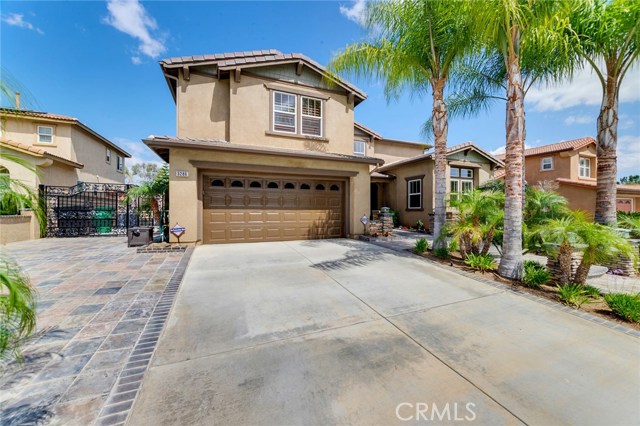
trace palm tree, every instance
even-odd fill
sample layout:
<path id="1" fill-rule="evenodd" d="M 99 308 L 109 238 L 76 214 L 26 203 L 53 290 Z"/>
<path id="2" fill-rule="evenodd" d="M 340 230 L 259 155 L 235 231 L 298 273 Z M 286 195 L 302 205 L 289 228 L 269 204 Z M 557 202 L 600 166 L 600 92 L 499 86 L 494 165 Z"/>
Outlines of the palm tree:
<path id="1" fill-rule="evenodd" d="M 451 200 L 451 205 L 456 208 L 459 214 L 458 219 L 447 226 L 448 232 L 457 243 L 463 259 L 466 259 L 469 254 L 487 254 L 497 234 L 500 230 L 503 221 L 504 193 L 500 191 L 485 191 L 475 190 L 464 194 L 459 198 Z"/>
<path id="2" fill-rule="evenodd" d="M 0 360 L 4 361 L 14 357 L 20 359 L 20 344 L 34 331 L 36 324 L 36 292 L 30 285 L 28 277 L 14 261 L 10 260 L 5 250 L 0 250 Z M 37 195 L 21 181 L 11 178 L 8 173 L 0 173 L 0 210 L 12 215 L 26 208 L 30 208 L 35 214 L 40 224 L 41 230 L 46 227 L 46 218 L 39 204 Z M 2 159 L 30 169 L 34 173 L 38 172 L 21 158 L 2 153 Z"/>
<path id="3" fill-rule="evenodd" d="M 551 219 L 544 222 L 536 228 L 532 235 L 539 237 L 543 240 L 549 253 L 557 256 L 560 266 L 562 283 L 568 283 L 585 284 L 590 267 L 598 262 L 604 262 L 617 256 L 621 255 L 635 259 L 637 254 L 629 242 L 615 230 L 607 226 L 595 223 L 584 212 L 574 211 L 567 216 L 559 219 Z M 572 277 L 572 254 L 577 251 L 582 252 L 582 258 L 576 271 Z"/>
<path id="4" fill-rule="evenodd" d="M 127 200 L 139 199 L 142 203 L 138 206 L 142 210 L 151 211 L 155 222 L 162 226 L 161 219 L 160 202 L 167 192 L 169 188 L 169 164 L 164 164 L 157 172 L 155 176 L 152 174 L 147 174 L 146 179 L 138 185 L 130 188 L 127 193 Z"/>
<path id="5" fill-rule="evenodd" d="M 571 17 L 572 28 L 579 40 L 576 49 L 578 53 L 589 65 L 600 81 L 602 89 L 602 101 L 597 122 L 597 179 L 595 220 L 603 224 L 616 222 L 617 138 L 618 116 L 618 101 L 621 84 L 628 70 L 637 60 L 640 50 L 640 3 L 636 0 L 584 0 L 575 3 L 574 11 Z"/>
<path id="6" fill-rule="evenodd" d="M 471 15 L 474 21 L 474 33 L 480 37 L 484 44 L 488 55 L 497 52 L 504 62 L 506 77 L 506 141 L 505 164 L 505 209 L 503 247 L 498 273 L 509 278 L 521 278 L 523 265 L 522 250 L 522 225 L 523 213 L 525 118 L 524 100 L 525 92 L 521 59 L 528 58 L 531 65 L 539 61 L 532 69 L 553 69 L 557 79 L 565 72 L 570 72 L 573 67 L 571 52 L 567 38 L 561 33 L 566 24 L 560 14 L 562 2 L 550 0 L 488 0 L 480 2 L 472 2 Z"/>
<path id="7" fill-rule="evenodd" d="M 353 72 L 357 75 L 369 77 L 374 76 L 385 80 L 385 93 L 388 99 L 398 96 L 403 89 L 410 89 L 413 95 L 423 95 L 427 90 L 431 90 L 433 101 L 431 116 L 435 157 L 435 212 L 433 236 L 439 236 L 445 223 L 446 207 L 446 153 L 448 126 L 448 114 L 444 97 L 445 89 L 455 65 L 473 47 L 473 35 L 469 28 L 467 9 L 468 2 L 457 2 L 454 8 L 448 0 L 392 0 L 387 2 L 370 3 L 367 7 L 367 27 L 374 40 L 350 45 L 330 62 L 329 69 L 337 73 Z M 436 239 L 436 245 L 444 245 L 444 239 Z"/>

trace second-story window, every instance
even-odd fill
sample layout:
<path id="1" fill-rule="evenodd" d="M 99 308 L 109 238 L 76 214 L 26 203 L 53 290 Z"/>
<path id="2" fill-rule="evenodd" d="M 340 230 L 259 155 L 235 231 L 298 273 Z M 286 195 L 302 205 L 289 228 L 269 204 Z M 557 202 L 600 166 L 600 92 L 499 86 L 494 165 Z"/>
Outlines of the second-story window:
<path id="1" fill-rule="evenodd" d="M 366 145 L 364 141 L 361 141 L 357 140 L 355 141 L 354 142 L 354 154 L 356 155 L 365 156 L 366 154 Z"/>
<path id="2" fill-rule="evenodd" d="M 591 174 L 590 159 L 586 158 L 579 158 L 579 176 L 588 178 L 591 177 Z"/>
<path id="3" fill-rule="evenodd" d="M 541 170 L 545 171 L 549 170 L 553 170 L 553 158 L 551 157 L 546 157 L 541 159 Z"/>
<path id="4" fill-rule="evenodd" d="M 53 127 L 47 126 L 37 126 L 37 139 L 38 143 L 44 143 L 49 144 L 53 143 Z"/>
<path id="5" fill-rule="evenodd" d="M 318 136 L 318 137 L 322 136 L 322 100 L 301 96 L 302 105 L 301 118 L 301 132 L 303 135 Z"/>
<path id="6" fill-rule="evenodd" d="M 111 152 L 110 148 L 106 148 L 106 163 L 110 164 L 111 160 Z"/>
<path id="7" fill-rule="evenodd" d="M 120 156 L 117 156 L 117 169 L 119 172 L 123 172 L 124 168 L 124 157 Z"/>
<path id="8" fill-rule="evenodd" d="M 316 98 L 276 91 L 273 91 L 273 97 L 272 112 L 273 116 L 272 121 L 272 131 L 276 132 L 293 134 L 305 136 L 323 137 L 323 101 Z"/>
<path id="9" fill-rule="evenodd" d="M 291 133 L 296 133 L 297 126 L 296 125 L 297 120 L 296 95 L 279 92 L 274 92 L 273 101 L 273 130 L 275 131 Z"/>

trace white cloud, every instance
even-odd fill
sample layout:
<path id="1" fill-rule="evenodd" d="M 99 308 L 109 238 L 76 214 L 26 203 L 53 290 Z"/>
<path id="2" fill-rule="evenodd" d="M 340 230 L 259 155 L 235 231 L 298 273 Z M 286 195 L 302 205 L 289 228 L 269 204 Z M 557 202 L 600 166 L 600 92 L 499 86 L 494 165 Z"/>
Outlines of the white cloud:
<path id="1" fill-rule="evenodd" d="M 127 167 L 130 168 L 133 164 L 142 163 L 156 163 L 160 165 L 164 162 L 149 148 L 141 141 L 134 141 L 127 138 L 115 137 L 111 139 L 112 141 L 126 151 L 130 153 L 132 157 L 126 161 Z"/>
<path id="2" fill-rule="evenodd" d="M 24 15 L 17 13 L 12 13 L 2 17 L 2 21 L 9 25 L 38 32 L 40 34 L 45 34 L 40 28 L 36 27 L 32 24 L 24 20 Z"/>
<path id="3" fill-rule="evenodd" d="M 526 96 L 526 103 L 534 111 L 557 111 L 576 106 L 593 105 L 600 105 L 602 100 L 602 89 L 597 75 L 591 71 L 591 67 L 587 65 L 582 69 L 576 72 L 572 81 L 567 81 L 551 86 L 542 85 L 530 88 Z M 640 101 L 640 67 L 636 66 L 628 71 L 624 78 L 620 92 L 619 102 L 633 102 Z"/>
<path id="4" fill-rule="evenodd" d="M 634 127 L 635 126 L 635 122 L 633 118 L 625 114 L 620 114 L 619 117 L 618 129 L 622 130 L 626 130 Z"/>
<path id="5" fill-rule="evenodd" d="M 617 154 L 618 178 L 632 174 L 640 174 L 640 136 L 636 135 L 626 135 L 618 137 Z"/>
<path id="6" fill-rule="evenodd" d="M 350 20 L 364 27 L 365 22 L 366 12 L 366 0 L 354 0 L 351 7 L 340 5 L 339 9 L 341 14 L 348 18 Z"/>
<path id="7" fill-rule="evenodd" d="M 505 144 L 491 151 L 488 152 L 494 156 L 498 155 L 505 154 L 506 150 Z M 543 142 L 542 140 L 538 139 L 531 143 L 525 143 L 525 149 L 532 148 L 538 146 L 540 146 Z"/>
<path id="8" fill-rule="evenodd" d="M 132 58 L 134 64 L 141 63 L 140 54 L 154 59 L 166 51 L 162 38 L 157 35 L 155 36 L 151 33 L 156 33 L 158 29 L 155 19 L 148 14 L 146 10 L 138 0 L 108 0 L 107 7 L 109 14 L 103 21 L 120 31 L 129 35 L 139 41 L 137 52 Z"/>
<path id="9" fill-rule="evenodd" d="M 133 56 L 131 59 L 132 63 L 136 65 L 138 65 L 142 63 L 142 59 L 138 56 Z"/>
<path id="10" fill-rule="evenodd" d="M 597 117 L 595 117 L 587 115 L 571 115 L 567 117 L 563 120 L 566 125 L 580 124 L 584 124 L 595 123 L 597 119 Z"/>

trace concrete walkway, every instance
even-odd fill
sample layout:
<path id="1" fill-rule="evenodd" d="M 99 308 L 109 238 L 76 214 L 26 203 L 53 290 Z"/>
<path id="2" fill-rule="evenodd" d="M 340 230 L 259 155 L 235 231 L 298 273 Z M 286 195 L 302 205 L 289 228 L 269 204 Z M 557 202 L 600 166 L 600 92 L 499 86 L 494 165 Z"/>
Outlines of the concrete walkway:
<path id="1" fill-rule="evenodd" d="M 197 247 L 127 423 L 131 425 L 224 425 L 361 424 L 374 425 L 466 422 L 484 425 L 513 424 L 631 425 L 640 423 L 640 339 L 446 270 L 410 255 L 353 240 L 320 241 L 207 246 Z"/>

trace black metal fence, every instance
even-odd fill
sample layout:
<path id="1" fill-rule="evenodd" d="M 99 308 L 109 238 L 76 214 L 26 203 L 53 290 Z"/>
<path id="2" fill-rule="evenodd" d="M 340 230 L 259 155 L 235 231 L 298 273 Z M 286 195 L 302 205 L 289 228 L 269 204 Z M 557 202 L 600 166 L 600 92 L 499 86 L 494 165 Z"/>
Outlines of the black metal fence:
<path id="1" fill-rule="evenodd" d="M 143 226 L 161 226 L 166 220 L 164 209 L 165 201 L 162 196 L 157 199 L 158 207 L 161 214 L 155 214 L 147 208 L 150 204 L 148 199 L 136 199 L 130 200 L 126 197 L 127 191 L 134 185 L 124 184 L 92 183 L 81 183 L 71 187 L 40 185 L 40 192 L 41 201 L 46 212 L 47 220 L 47 237 L 109 236 L 125 235 L 130 227 Z"/>

